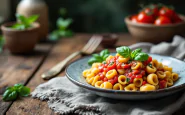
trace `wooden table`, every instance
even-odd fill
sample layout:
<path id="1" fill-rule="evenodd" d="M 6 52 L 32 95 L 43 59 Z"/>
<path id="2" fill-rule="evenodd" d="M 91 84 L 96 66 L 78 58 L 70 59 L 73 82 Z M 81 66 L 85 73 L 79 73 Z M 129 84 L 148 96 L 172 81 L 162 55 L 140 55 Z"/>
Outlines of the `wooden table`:
<path id="1" fill-rule="evenodd" d="M 8 54 L 4 56 L 8 59 L 6 60 L 5 60 L 4 64 L 0 64 L 0 115 L 6 114 L 11 115 L 50 115 L 57 114 L 48 108 L 48 107 L 47 103 L 30 97 L 27 97 L 19 99 L 13 102 L 3 102 L 2 99 L 2 95 L 5 90 L 6 86 L 11 86 L 17 83 L 21 83 L 31 88 L 32 92 L 38 85 L 48 81 L 44 80 L 40 77 L 43 72 L 46 71 L 62 60 L 73 52 L 74 52 L 81 49 L 85 44 L 91 36 L 91 34 L 78 34 L 71 38 L 64 38 L 59 41 L 56 43 L 47 42 L 38 44 L 33 53 L 28 55 L 16 55 Z M 117 46 L 126 45 L 130 45 L 137 42 L 128 34 L 120 34 L 119 40 L 116 45 Z M 183 110 L 185 107 L 179 110 L 174 114 L 177 115 L 185 115 L 185 110 Z M 97 52 L 101 51 L 103 48 L 100 46 L 97 50 Z M 64 71 L 63 70 L 59 76 L 63 76 L 65 75 Z M 112 48 L 111 51 L 115 51 L 115 48 Z M 81 56 L 77 57 L 78 58 Z"/>

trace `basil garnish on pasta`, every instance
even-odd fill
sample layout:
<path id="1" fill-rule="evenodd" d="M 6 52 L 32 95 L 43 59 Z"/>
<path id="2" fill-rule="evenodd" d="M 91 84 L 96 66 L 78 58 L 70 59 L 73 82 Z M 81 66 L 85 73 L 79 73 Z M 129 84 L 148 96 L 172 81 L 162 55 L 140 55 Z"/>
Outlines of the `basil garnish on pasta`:
<path id="1" fill-rule="evenodd" d="M 142 49 L 140 48 L 136 49 L 132 51 L 131 50 L 129 47 L 125 46 L 121 46 L 121 47 L 116 48 L 117 53 L 118 53 L 122 56 L 126 58 L 128 58 L 129 56 L 130 60 L 144 61 L 147 60 L 149 56 L 148 55 L 147 53 L 142 52 Z"/>
<path id="2" fill-rule="evenodd" d="M 109 50 L 107 49 L 103 50 L 99 53 L 101 54 L 95 54 L 91 55 L 94 56 L 88 60 L 88 64 L 91 65 L 96 62 L 102 62 L 106 60 L 106 59 L 110 54 Z"/>

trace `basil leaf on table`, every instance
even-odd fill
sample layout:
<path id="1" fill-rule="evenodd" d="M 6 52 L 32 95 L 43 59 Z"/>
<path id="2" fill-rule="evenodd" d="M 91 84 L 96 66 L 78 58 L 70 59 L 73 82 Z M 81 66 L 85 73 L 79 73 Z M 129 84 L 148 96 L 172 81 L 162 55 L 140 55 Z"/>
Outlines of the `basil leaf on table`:
<path id="1" fill-rule="evenodd" d="M 9 88 L 4 92 L 3 96 L 3 100 L 6 101 L 12 101 L 16 99 L 18 95 L 17 91 L 13 88 Z"/>
<path id="2" fill-rule="evenodd" d="M 131 51 L 132 50 L 128 47 L 126 46 L 122 46 L 117 48 L 116 47 L 116 51 L 122 56 L 126 58 L 129 57 L 130 57 Z"/>
<path id="3" fill-rule="evenodd" d="M 29 88 L 25 86 L 22 85 L 24 84 L 15 84 L 14 86 L 10 87 L 7 88 L 3 95 L 3 100 L 6 101 L 12 101 L 16 99 L 17 99 L 18 96 L 28 96 L 30 93 L 30 88 Z"/>
<path id="4" fill-rule="evenodd" d="M 134 60 L 140 61 L 144 61 L 148 59 L 149 56 L 147 56 L 149 55 L 143 52 L 139 53 L 134 57 Z"/>

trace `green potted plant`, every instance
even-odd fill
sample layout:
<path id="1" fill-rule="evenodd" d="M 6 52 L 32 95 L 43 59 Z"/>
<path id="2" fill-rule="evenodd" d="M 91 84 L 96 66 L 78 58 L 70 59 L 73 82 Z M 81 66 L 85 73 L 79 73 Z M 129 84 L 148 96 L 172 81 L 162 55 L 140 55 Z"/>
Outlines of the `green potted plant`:
<path id="1" fill-rule="evenodd" d="M 35 22 L 38 18 L 38 15 L 33 15 L 27 18 L 22 15 L 16 14 L 16 16 L 17 22 L 12 22 L 3 24 L 1 27 L 3 35 L 5 39 L 5 46 L 11 51 L 9 52 L 16 53 L 27 53 L 31 52 L 34 48 L 34 47 L 38 40 L 38 30 L 40 26 L 40 24 Z"/>

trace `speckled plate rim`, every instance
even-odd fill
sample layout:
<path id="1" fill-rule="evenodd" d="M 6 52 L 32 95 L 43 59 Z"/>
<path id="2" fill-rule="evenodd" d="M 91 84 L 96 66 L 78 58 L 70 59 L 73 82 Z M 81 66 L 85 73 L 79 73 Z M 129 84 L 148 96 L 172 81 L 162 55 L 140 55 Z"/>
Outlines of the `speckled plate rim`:
<path id="1" fill-rule="evenodd" d="M 182 84 L 177 86 L 165 88 L 166 89 L 161 89 L 153 91 L 122 91 L 118 90 L 106 89 L 97 88 L 87 84 L 85 84 L 82 82 L 77 81 L 71 77 L 70 76 L 68 73 L 68 68 L 74 63 L 85 58 L 88 58 L 92 56 L 86 56 L 84 57 L 83 57 L 72 62 L 66 67 L 65 72 L 67 78 L 73 83 L 77 85 L 86 89 L 98 92 L 108 93 L 121 94 L 146 94 L 155 93 L 170 92 L 174 90 L 178 90 L 176 91 L 183 89 L 185 89 L 185 83 Z M 178 59 L 173 57 L 160 55 L 155 54 L 151 54 L 153 55 L 161 56 L 169 58 L 174 59 L 177 61 L 179 61 L 185 64 L 185 62 L 182 61 Z M 151 53 L 149 53 L 150 56 Z M 113 51 L 112 53 L 114 53 Z"/>

